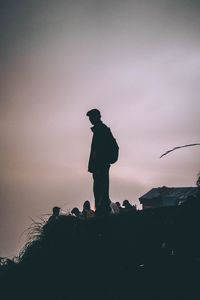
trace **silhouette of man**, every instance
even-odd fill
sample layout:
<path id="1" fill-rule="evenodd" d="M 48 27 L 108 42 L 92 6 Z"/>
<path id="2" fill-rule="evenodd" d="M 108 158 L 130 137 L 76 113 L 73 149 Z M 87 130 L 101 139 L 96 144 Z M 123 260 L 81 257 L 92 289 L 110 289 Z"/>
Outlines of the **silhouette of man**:
<path id="1" fill-rule="evenodd" d="M 82 219 L 84 218 L 83 215 L 77 207 L 76 207 L 72 209 L 71 212 L 71 213 L 77 217 L 77 218 Z"/>
<path id="2" fill-rule="evenodd" d="M 99 109 L 93 109 L 88 111 L 86 115 L 88 116 L 90 121 L 93 126 L 91 129 L 93 133 L 93 137 L 92 139 L 90 156 L 89 158 L 88 171 L 93 174 L 93 190 L 94 194 L 96 211 L 95 212 L 96 215 L 101 215 L 108 214 L 111 210 L 110 206 L 109 191 L 109 171 L 110 167 L 109 156 L 109 145 L 110 141 L 113 137 L 111 132 L 109 128 L 101 121 L 101 115 Z"/>
<path id="3" fill-rule="evenodd" d="M 83 209 L 82 214 L 86 220 L 87 219 L 90 218 L 94 216 L 94 212 L 91 208 L 90 203 L 88 200 L 86 200 L 83 205 Z"/>
<path id="4" fill-rule="evenodd" d="M 52 211 L 53 213 L 48 220 L 48 223 L 50 223 L 54 222 L 58 220 L 60 215 L 60 207 L 54 206 L 56 207 L 53 207 Z"/>
<path id="5" fill-rule="evenodd" d="M 128 200 L 124 200 L 123 203 L 124 209 L 123 210 L 127 212 L 132 210 L 136 210 L 136 208 L 133 204 L 133 207 Z"/>

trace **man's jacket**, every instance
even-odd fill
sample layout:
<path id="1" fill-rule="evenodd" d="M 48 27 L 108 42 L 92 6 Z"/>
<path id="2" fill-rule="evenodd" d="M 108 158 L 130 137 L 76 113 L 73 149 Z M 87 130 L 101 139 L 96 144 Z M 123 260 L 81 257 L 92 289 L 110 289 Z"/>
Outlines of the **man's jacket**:
<path id="1" fill-rule="evenodd" d="M 110 142 L 113 138 L 113 136 L 110 130 L 104 123 L 100 122 L 100 123 L 92 127 L 91 129 L 93 132 L 93 136 L 89 161 L 88 166 L 88 171 L 92 173 L 106 167 L 110 167 L 109 156 L 109 146 Z"/>

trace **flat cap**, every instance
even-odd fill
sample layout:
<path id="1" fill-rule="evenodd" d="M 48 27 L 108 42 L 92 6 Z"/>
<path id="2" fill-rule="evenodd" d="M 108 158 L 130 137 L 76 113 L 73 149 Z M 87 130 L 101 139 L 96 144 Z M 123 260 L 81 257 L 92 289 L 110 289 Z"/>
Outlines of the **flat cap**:
<path id="1" fill-rule="evenodd" d="M 90 109 L 92 110 L 88 111 L 86 115 L 90 117 L 91 116 L 101 116 L 100 111 L 97 109 Z"/>

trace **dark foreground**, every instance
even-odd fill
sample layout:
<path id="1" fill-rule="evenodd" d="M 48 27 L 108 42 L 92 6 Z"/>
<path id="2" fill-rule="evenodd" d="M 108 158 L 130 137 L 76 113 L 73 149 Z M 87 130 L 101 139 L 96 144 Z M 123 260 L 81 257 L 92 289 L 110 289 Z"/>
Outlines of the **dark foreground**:
<path id="1" fill-rule="evenodd" d="M 103 300 L 145 299 L 149 300 L 200 299 L 200 238 L 199 231 L 200 227 L 199 206 L 197 201 L 191 205 L 143 211 L 135 211 L 121 215 L 83 220 L 79 220 L 70 216 L 61 216 L 57 222 L 41 226 L 38 233 L 38 223 L 35 229 L 37 235 L 22 253 L 17 263 L 7 262 L 0 269 L 0 282 L 1 286 L 0 295 L 1 299 L 54 299 L 59 300 L 63 299 L 74 300 L 86 299 Z"/>

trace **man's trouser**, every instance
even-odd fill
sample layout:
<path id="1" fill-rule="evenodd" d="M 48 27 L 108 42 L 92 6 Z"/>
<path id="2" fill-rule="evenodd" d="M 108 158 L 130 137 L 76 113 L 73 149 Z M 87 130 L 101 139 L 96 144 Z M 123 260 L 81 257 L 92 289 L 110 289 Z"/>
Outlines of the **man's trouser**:
<path id="1" fill-rule="evenodd" d="M 106 166 L 94 172 L 93 173 L 93 190 L 94 194 L 96 211 L 95 212 L 96 215 L 102 215 L 106 214 L 110 212 L 110 208 L 109 189 L 109 170 L 110 166 Z"/>

